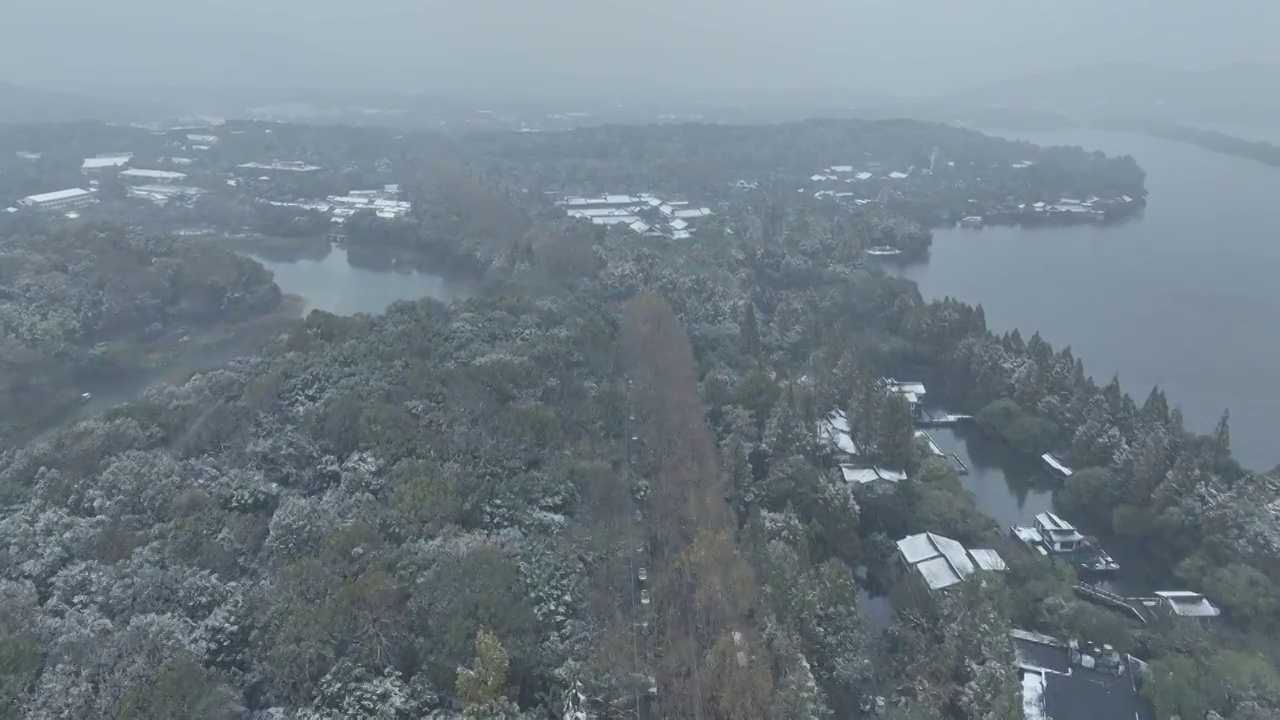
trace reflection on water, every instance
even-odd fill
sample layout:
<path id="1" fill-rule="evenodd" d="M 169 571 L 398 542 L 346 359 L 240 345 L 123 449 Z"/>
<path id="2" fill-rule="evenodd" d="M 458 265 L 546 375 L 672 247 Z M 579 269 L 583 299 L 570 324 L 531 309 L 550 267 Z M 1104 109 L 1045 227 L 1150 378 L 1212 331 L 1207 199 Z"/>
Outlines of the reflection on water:
<path id="1" fill-rule="evenodd" d="M 930 434 L 945 453 L 955 453 L 970 469 L 969 474 L 961 477 L 962 484 L 974 495 L 979 509 L 995 520 L 1002 530 L 1017 524 L 1029 524 L 1036 514 L 1053 510 L 1052 491 L 1054 486 L 1052 480 L 1035 460 L 1013 450 L 1003 443 L 986 438 L 978 428 L 967 423 L 953 427 L 931 429 Z"/>
<path id="2" fill-rule="evenodd" d="M 332 247 L 320 257 L 294 255 L 288 258 L 274 257 L 256 251 L 250 255 L 274 273 L 276 282 L 284 293 L 302 297 L 306 303 L 306 310 L 318 309 L 340 315 L 363 313 L 378 314 L 398 300 L 416 300 L 429 297 L 448 304 L 462 295 L 458 285 L 442 276 L 412 265 L 399 257 L 374 251 Z"/>
<path id="3" fill-rule="evenodd" d="M 1275 199 L 1280 192 L 1280 169 L 1174 142 L 1123 133 L 1078 131 L 1058 133 L 1024 133 L 1022 138 L 1042 144 L 1071 144 L 1115 154 L 1132 154 L 1148 173 L 1149 202 L 1140 221 L 1118 225 L 1039 228 L 999 227 L 937 230 L 928 262 L 897 269 L 898 274 L 916 281 L 925 298 L 951 297 L 983 306 L 988 323 L 996 333 L 1018 328 L 1025 338 L 1037 331 L 1057 348 L 1068 346 L 1102 384 L 1117 372 L 1125 389 L 1141 403 L 1153 385 L 1160 385 L 1194 431 L 1210 432 L 1226 408 L 1230 408 L 1233 449 L 1244 466 L 1263 470 L 1280 462 L 1274 439 L 1280 430 L 1280 364 L 1272 360 L 1280 351 L 1280 334 L 1269 331 L 1280 312 L 1280 293 L 1275 292 L 1275 269 L 1280 267 L 1280 244 L 1276 241 Z"/>

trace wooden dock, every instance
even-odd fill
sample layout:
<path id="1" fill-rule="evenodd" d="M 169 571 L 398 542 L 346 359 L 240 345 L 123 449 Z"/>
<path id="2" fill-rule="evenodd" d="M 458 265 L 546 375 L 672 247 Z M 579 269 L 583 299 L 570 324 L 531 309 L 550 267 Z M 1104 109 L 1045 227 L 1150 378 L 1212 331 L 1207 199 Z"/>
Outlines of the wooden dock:
<path id="1" fill-rule="evenodd" d="M 957 473 L 961 475 L 968 475 L 970 471 L 968 467 L 958 455 L 954 452 L 949 454 L 948 458 Z"/>
<path id="2" fill-rule="evenodd" d="M 1096 586 L 1080 583 L 1073 587 L 1076 594 L 1089 601 L 1115 609 L 1137 620 L 1143 625 L 1147 625 L 1151 619 L 1145 605 L 1141 603 L 1139 599 L 1129 599 Z"/>

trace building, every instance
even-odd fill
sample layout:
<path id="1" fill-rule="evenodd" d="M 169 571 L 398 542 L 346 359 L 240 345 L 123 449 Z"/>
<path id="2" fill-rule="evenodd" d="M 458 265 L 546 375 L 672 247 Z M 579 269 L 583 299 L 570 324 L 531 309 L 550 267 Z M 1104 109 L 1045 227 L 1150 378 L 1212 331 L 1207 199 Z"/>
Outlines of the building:
<path id="1" fill-rule="evenodd" d="M 818 431 L 818 441 L 829 448 L 835 455 L 844 459 L 851 459 L 859 455 L 859 449 L 851 436 L 851 425 L 845 413 L 839 410 L 833 410 L 825 419 L 819 422 Z"/>
<path id="2" fill-rule="evenodd" d="M 1069 477 L 1073 474 L 1073 470 L 1059 460 L 1052 454 L 1046 453 L 1041 456 L 1042 462 L 1049 472 L 1059 479 L 1065 479 Z"/>
<path id="3" fill-rule="evenodd" d="M 987 549 L 968 551 L 958 541 L 931 533 L 922 533 L 907 537 L 897 542 L 898 557 L 903 566 L 920 578 L 930 590 L 942 590 L 959 583 L 979 570 L 999 572 L 1008 568 L 996 551 Z"/>
<path id="4" fill-rule="evenodd" d="M 156 183 L 171 183 L 180 180 L 186 179 L 188 176 L 184 173 L 172 171 L 131 168 L 120 172 L 119 177 L 128 181 L 133 180 Z"/>
<path id="5" fill-rule="evenodd" d="M 842 480 L 851 485 L 882 490 L 907 480 L 908 477 L 904 470 L 892 470 L 876 467 L 864 467 L 853 464 L 840 464 Z"/>
<path id="6" fill-rule="evenodd" d="M 125 166 L 132 160 L 132 153 L 119 153 L 117 154 L 111 154 L 101 155 L 91 158 L 86 158 L 82 161 L 81 172 L 89 172 L 111 168 L 117 168 Z"/>
<path id="7" fill-rule="evenodd" d="M 1071 524 L 1053 513 L 1046 512 L 1036 515 L 1033 526 L 1013 526 L 1010 531 L 1014 537 L 1042 556 L 1061 558 L 1074 565 L 1080 571 L 1098 573 L 1118 571 L 1119 566 L 1097 543 L 1084 536 Z"/>
<path id="8" fill-rule="evenodd" d="M 164 206 L 170 200 L 176 198 L 194 198 L 206 192 L 200 188 L 167 184 L 146 184 L 128 187 L 127 195 L 132 198 L 148 200 Z"/>
<path id="9" fill-rule="evenodd" d="M 293 172 L 313 172 L 321 169 L 320 166 L 310 165 L 300 161 L 279 161 L 261 162 L 253 161 L 255 162 L 244 163 L 237 166 L 239 168 L 246 169 L 269 170 Z"/>
<path id="10" fill-rule="evenodd" d="M 880 384 L 888 393 L 901 395 L 907 402 L 914 417 L 921 413 L 926 395 L 926 387 L 920 382 L 902 382 L 889 378 L 882 378 Z"/>
<path id="11" fill-rule="evenodd" d="M 1011 635 L 1022 683 L 1023 717 L 1029 720 L 1150 720 L 1148 709 L 1139 697 L 1137 676 L 1141 664 L 1130 656 L 1120 654 L 1110 647 L 1075 641 L 1063 643 L 1051 637 L 1021 630 L 1012 630 Z"/>
<path id="12" fill-rule="evenodd" d="M 19 199 L 19 204 L 33 209 L 44 211 L 57 211 L 68 210 L 85 207 L 93 203 L 95 199 L 90 191 L 78 188 L 38 194 Z"/>
<path id="13" fill-rule="evenodd" d="M 1221 614 L 1220 609 L 1213 605 L 1204 595 L 1189 591 L 1158 591 L 1154 593 L 1158 601 L 1157 609 L 1167 616 L 1183 618 L 1205 618 L 1216 617 Z"/>

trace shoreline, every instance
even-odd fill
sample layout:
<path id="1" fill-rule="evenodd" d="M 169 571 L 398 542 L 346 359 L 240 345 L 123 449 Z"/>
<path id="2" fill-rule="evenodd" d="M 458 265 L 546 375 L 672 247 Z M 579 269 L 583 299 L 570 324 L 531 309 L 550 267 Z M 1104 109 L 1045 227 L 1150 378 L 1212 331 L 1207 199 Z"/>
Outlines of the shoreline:
<path id="1" fill-rule="evenodd" d="M 191 374 L 213 369 L 239 358 L 257 353 L 292 325 L 304 318 L 305 299 L 297 295 L 285 294 L 279 310 L 236 323 L 220 323 L 200 332 L 198 336 L 186 342 L 169 338 L 153 343 L 145 355 L 148 361 L 128 369 L 83 382 L 70 390 L 62 401 L 52 403 L 49 412 L 26 426 L 10 430 L 3 441 L 11 447 L 22 446 L 85 419 L 99 415 L 115 407 L 135 401 L 153 385 L 185 381 Z M 88 402 L 81 402 L 78 394 L 85 388 L 94 395 Z"/>

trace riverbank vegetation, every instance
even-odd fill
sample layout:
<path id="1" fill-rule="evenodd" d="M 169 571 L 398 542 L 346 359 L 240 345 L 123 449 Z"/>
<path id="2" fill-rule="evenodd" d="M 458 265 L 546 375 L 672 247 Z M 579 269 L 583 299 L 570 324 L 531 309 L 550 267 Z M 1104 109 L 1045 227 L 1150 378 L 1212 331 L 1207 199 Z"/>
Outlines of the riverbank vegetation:
<path id="1" fill-rule="evenodd" d="M 992 166 L 1040 151 L 924 124 L 809 123 L 792 139 L 761 128 L 607 128 L 547 138 L 475 137 L 463 140 L 468 159 L 406 184 L 415 215 L 403 225 L 368 226 L 350 243 L 405 243 L 463 257 L 485 276 L 479 296 L 450 305 L 400 302 L 378 317 L 313 314 L 259 354 L 148 392 L 140 401 L 0 455 L 0 490 L 9 508 L 0 520 L 0 634 L 8 717 L 228 717 L 261 719 L 625 717 L 824 718 L 849 712 L 866 695 L 888 696 L 887 717 L 903 720 L 1007 720 L 1022 715 L 1010 628 L 1106 641 L 1149 660 L 1155 672 L 1145 691 L 1161 712 L 1255 720 L 1280 711 L 1270 583 L 1280 581 L 1267 481 L 1231 461 L 1226 425 L 1209 437 L 1192 436 L 1159 391 L 1139 407 L 1114 383 L 1098 387 L 1077 359 L 1035 337 L 991 334 L 980 310 L 952 301 L 925 303 L 914 284 L 868 266 L 862 252 L 891 234 L 928 237 L 917 217 L 887 209 L 852 215 L 777 182 L 738 183 L 746 172 L 787 174 L 884 146 L 894 162 L 927 163 L 930 147 Z M 1018 449 L 1057 452 L 1081 469 L 1059 493 L 1063 508 L 1142 540 L 1153 557 L 1228 608 L 1220 627 L 1137 626 L 1073 596 L 1074 573 L 1021 551 L 976 505 L 951 466 L 923 452 L 905 403 L 882 392 L 876 379 L 907 368 Z M 717 217 L 685 242 L 568 220 L 550 204 L 560 193 L 652 190 L 655 183 L 717 203 Z M 927 593 L 899 569 L 894 540 L 925 531 L 999 551 L 1010 567 L 938 595 Z M 910 480 L 865 489 L 845 482 L 814 430 L 832 408 L 846 410 L 853 439 L 873 462 L 910 471 Z M 1034 156 L 1067 186 L 1119 166 L 1065 150 Z M 871 623 L 862 604 L 890 598 L 893 617 Z"/>
<path id="2" fill-rule="evenodd" d="M 94 230 L 34 237 L 13 236 L 0 239 L 0 408 L 0 437 L 10 437 L 77 401 L 85 384 L 107 381 L 162 364 L 163 355 L 217 327 L 232 325 L 282 310 L 283 299 L 268 273 L 258 264 L 206 246 L 102 226 Z"/>

